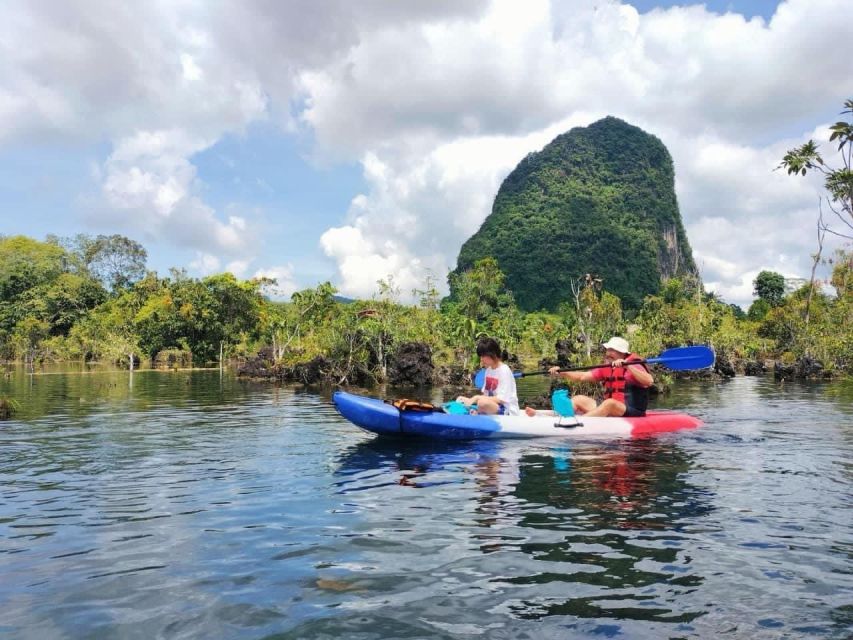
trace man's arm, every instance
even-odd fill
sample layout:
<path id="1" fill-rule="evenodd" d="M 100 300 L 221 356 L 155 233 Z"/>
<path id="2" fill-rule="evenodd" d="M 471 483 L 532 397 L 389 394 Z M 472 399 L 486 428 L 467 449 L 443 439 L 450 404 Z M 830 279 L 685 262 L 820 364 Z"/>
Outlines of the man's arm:
<path id="1" fill-rule="evenodd" d="M 591 371 L 567 371 L 559 372 L 559 367 L 553 367 L 548 371 L 555 375 L 577 382 L 594 382 L 597 380 Z"/>
<path id="2" fill-rule="evenodd" d="M 653 385 L 654 381 L 653 376 L 640 364 L 631 365 L 630 362 L 623 360 L 617 360 L 613 362 L 613 366 L 627 366 L 626 371 L 629 371 L 637 384 L 642 387 L 649 387 Z"/>
<path id="3" fill-rule="evenodd" d="M 654 382 L 653 376 L 641 365 L 635 365 L 627 367 L 638 384 L 643 387 L 650 387 Z"/>

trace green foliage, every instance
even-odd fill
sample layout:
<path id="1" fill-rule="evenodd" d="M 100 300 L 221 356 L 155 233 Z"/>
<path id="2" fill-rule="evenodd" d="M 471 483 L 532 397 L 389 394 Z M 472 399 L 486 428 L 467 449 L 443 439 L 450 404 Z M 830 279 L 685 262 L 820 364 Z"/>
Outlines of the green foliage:
<path id="1" fill-rule="evenodd" d="M 733 303 L 728 305 L 732 311 L 733 317 L 737 320 L 743 320 L 747 318 L 747 315 L 739 305 Z"/>
<path id="2" fill-rule="evenodd" d="M 747 316 L 748 319 L 754 322 L 760 322 L 766 317 L 771 308 L 770 302 L 762 298 L 757 298 L 751 305 L 748 311 Z"/>
<path id="3" fill-rule="evenodd" d="M 471 268 L 451 274 L 449 278 L 452 294 L 450 300 L 454 302 L 460 314 L 476 322 L 482 322 L 496 313 L 514 307 L 514 300 L 512 295 L 506 287 L 506 278 L 497 261 L 492 257 L 487 257 L 475 262 Z"/>
<path id="4" fill-rule="evenodd" d="M 13 399 L 5 396 L 0 396 L 0 420 L 7 420 L 14 416 L 20 409 L 20 404 Z"/>
<path id="5" fill-rule="evenodd" d="M 658 293 L 662 278 L 698 275 L 676 205 L 672 160 L 663 144 L 656 138 L 616 118 L 608 117 L 585 128 L 576 128 L 556 138 L 540 152 L 528 155 L 504 181 L 495 199 L 493 209 L 477 233 L 463 245 L 451 283 L 452 296 L 457 299 L 455 278 L 483 258 L 493 257 L 506 275 L 506 286 L 516 294 L 519 306 L 525 310 L 556 310 L 562 302 L 571 300 L 571 281 L 588 271 L 602 278 L 606 289 L 620 298 L 628 310 L 638 310 L 645 295 Z"/>
<path id="6" fill-rule="evenodd" d="M 65 250 L 56 244 L 41 242 L 22 236 L 0 238 L 0 329 L 10 332 L 18 322 L 29 314 L 27 294 L 37 287 L 48 285 L 57 279 L 64 270 L 66 254 Z"/>
<path id="7" fill-rule="evenodd" d="M 83 235 L 79 235 L 74 239 L 83 264 L 90 274 L 104 286 L 114 292 L 127 287 L 144 277 L 147 253 L 142 245 L 130 239 L 120 235 L 90 237 Z"/>
<path id="8" fill-rule="evenodd" d="M 830 263 L 834 265 L 830 282 L 836 290 L 839 301 L 845 302 L 853 299 L 853 251 L 846 253 L 841 249 L 837 250 L 834 258 L 830 259 Z"/>
<path id="9" fill-rule="evenodd" d="M 642 353 L 653 354 L 670 347 L 691 344 L 707 344 L 713 346 L 717 351 L 731 356 L 747 358 L 755 357 L 764 351 L 764 344 L 756 333 L 755 324 L 738 318 L 732 306 L 711 295 L 703 295 L 701 289 L 688 295 L 683 292 L 677 296 L 647 296 L 636 320 L 638 327 L 632 338 L 632 348 Z M 664 287 L 663 294 L 670 294 L 679 287 L 673 286 Z"/>
<path id="10" fill-rule="evenodd" d="M 809 296 L 809 285 L 805 285 L 786 299 L 785 304 L 771 309 L 758 328 L 758 335 L 773 340 L 777 352 L 790 354 L 794 358 L 809 356 L 823 362 L 829 369 L 836 368 L 846 370 L 853 368 L 853 332 L 850 327 L 850 319 L 853 315 L 853 297 L 848 292 L 833 299 L 820 292 L 812 293 L 809 319 L 806 323 L 804 310 Z M 844 263 L 835 269 L 844 271 Z M 846 259 L 850 260 L 853 254 Z"/>
<path id="11" fill-rule="evenodd" d="M 764 270 L 760 272 L 753 282 L 754 286 L 754 293 L 761 299 L 765 301 L 772 307 L 779 306 L 782 302 L 785 291 L 785 277 L 778 273 Z"/>
<path id="12" fill-rule="evenodd" d="M 130 321 L 139 339 L 140 346 L 150 358 L 163 349 L 176 347 L 191 350 L 196 362 L 210 362 L 218 359 L 220 350 L 256 333 L 260 322 L 263 299 L 259 291 L 261 283 L 257 281 L 240 282 L 230 273 L 211 276 L 200 280 L 185 277 L 182 273 L 173 273 L 171 278 L 162 279 L 154 290 L 150 290 L 152 282 L 141 282 L 149 295 Z M 124 295 L 132 297 L 133 292 Z"/>
<path id="13" fill-rule="evenodd" d="M 828 194 L 828 203 L 830 208 L 842 224 L 841 232 L 832 232 L 849 239 L 853 239 L 853 166 L 850 161 L 853 156 L 853 120 L 835 122 L 830 128 L 830 142 L 838 144 L 837 149 L 841 164 L 835 167 L 824 161 L 817 144 L 812 140 L 787 152 L 778 168 L 784 168 L 790 176 L 792 174 L 805 176 L 809 170 L 819 171 L 824 177 L 824 185 Z M 853 119 L 853 99 L 847 99 L 841 114 Z M 824 224 L 821 213 L 821 225 L 828 229 L 828 225 Z"/>
<path id="14" fill-rule="evenodd" d="M 202 364 L 235 354 L 248 354 L 270 344 L 277 362 L 288 367 L 320 358 L 325 372 L 336 382 L 365 384 L 386 379 L 391 356 L 405 341 L 429 344 L 436 364 L 475 367 L 474 348 L 479 336 L 497 337 L 502 347 L 528 366 L 554 358 L 556 342 L 579 364 L 598 358 L 598 345 L 613 335 L 625 335 L 638 353 L 655 354 L 670 346 L 705 343 L 734 358 L 777 357 L 789 362 L 805 354 L 822 360 L 828 368 L 853 372 L 853 252 L 838 251 L 830 260 L 836 296 L 828 296 L 807 284 L 780 299 L 776 307 L 760 297 L 746 314 L 705 291 L 691 276 L 666 279 L 657 295 L 647 295 L 629 324 L 620 298 L 608 291 L 604 279 L 588 273 L 569 281 L 570 299 L 555 312 L 521 312 L 496 260 L 488 257 L 451 276 L 455 294 L 439 303 L 434 279 L 428 279 L 418 291 L 420 305 L 402 304 L 393 278 L 379 282 L 379 294 L 372 299 L 341 302 L 330 282 L 294 293 L 289 302 L 273 302 L 263 297 L 263 280 L 240 281 L 228 273 L 193 279 L 179 269 L 162 278 L 152 272 L 110 294 L 75 255 L 56 242 L 41 242 L 18 237 L 0 239 L 0 277 L 5 297 L 1 298 L 0 356 L 32 363 L 47 359 L 91 359 L 128 365 L 137 359 L 191 353 L 193 363 Z"/>

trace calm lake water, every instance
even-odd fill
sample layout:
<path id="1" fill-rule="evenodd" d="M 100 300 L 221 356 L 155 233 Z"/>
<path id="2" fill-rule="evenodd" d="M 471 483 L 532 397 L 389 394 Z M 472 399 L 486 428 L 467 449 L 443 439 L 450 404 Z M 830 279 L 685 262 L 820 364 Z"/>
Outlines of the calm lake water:
<path id="1" fill-rule="evenodd" d="M 135 373 L 131 389 L 127 372 L 63 373 L 29 376 L 20 372 L 0 381 L 0 394 L 15 397 L 22 406 L 15 420 L 0 423 L 0 636 L 16 638 L 527 638 L 851 638 L 853 628 L 853 384 L 775 384 L 771 379 L 741 378 L 722 383 L 682 383 L 659 405 L 683 408 L 707 421 L 701 430 L 636 441 L 543 441 L 439 444 L 374 439 L 338 417 L 326 392 L 246 383 L 214 371 Z M 520 395 L 541 390 L 527 385 Z"/>

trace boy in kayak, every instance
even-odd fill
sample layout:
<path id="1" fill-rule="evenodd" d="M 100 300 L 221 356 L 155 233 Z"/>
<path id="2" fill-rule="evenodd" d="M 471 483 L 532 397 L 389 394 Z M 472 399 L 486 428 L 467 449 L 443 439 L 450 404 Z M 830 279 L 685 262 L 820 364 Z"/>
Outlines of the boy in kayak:
<path id="1" fill-rule="evenodd" d="M 599 368 L 588 371 L 570 371 L 560 372 L 558 367 L 552 367 L 549 371 L 552 376 L 558 376 L 580 382 L 601 382 L 604 386 L 604 400 L 598 406 L 593 398 L 581 395 L 572 398 L 574 409 L 579 414 L 604 417 L 611 416 L 638 417 L 645 416 L 648 405 L 649 389 L 655 381 L 644 363 L 629 364 L 642 358 L 630 352 L 628 341 L 620 337 L 613 337 L 601 346 L 605 349 L 605 363 L 610 364 L 610 368 Z"/>
<path id="2" fill-rule="evenodd" d="M 470 397 L 458 396 L 457 401 L 469 407 L 476 405 L 475 409 L 472 413 L 488 415 L 519 415 L 519 409 L 515 378 L 512 371 L 501 359 L 501 350 L 497 341 L 491 338 L 482 338 L 477 345 L 477 354 L 480 358 L 481 366 L 485 368 L 485 377 L 481 394 Z"/>

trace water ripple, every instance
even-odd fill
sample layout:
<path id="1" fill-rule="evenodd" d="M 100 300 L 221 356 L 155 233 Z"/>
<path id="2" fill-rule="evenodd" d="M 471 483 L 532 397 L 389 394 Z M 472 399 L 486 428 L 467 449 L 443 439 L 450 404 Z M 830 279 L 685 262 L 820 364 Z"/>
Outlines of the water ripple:
<path id="1" fill-rule="evenodd" d="M 55 637 L 122 636 L 134 637 L 419 638 L 681 637 L 848 638 L 853 624 L 853 549 L 850 482 L 853 475 L 853 390 L 843 385 L 786 385 L 783 391 L 767 379 L 740 379 L 715 385 L 682 383 L 663 403 L 692 410 L 707 422 L 700 431 L 635 441 L 560 443 L 555 441 L 440 443 L 375 440 L 338 418 L 323 393 L 248 384 L 214 372 L 137 373 L 131 390 L 124 371 L 85 375 L 58 375 L 3 381 L 22 403 L 22 416 L 0 427 L 0 572 L 0 629 L 11 636 Z"/>

